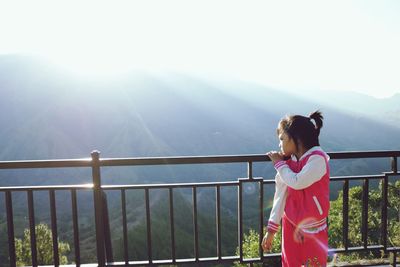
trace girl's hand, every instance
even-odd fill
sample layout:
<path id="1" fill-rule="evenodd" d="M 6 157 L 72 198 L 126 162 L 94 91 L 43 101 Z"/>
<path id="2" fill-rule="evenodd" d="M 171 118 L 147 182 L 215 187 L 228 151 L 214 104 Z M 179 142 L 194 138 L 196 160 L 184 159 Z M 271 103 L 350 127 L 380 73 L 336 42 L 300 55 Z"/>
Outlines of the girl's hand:
<path id="1" fill-rule="evenodd" d="M 269 151 L 271 152 L 267 152 L 267 156 L 270 158 L 273 163 L 274 164 L 279 161 L 280 161 L 284 159 L 284 155 L 280 152 L 274 151 Z"/>
<path id="2" fill-rule="evenodd" d="M 267 232 L 264 237 L 262 241 L 262 247 L 264 252 L 268 252 L 270 251 L 272 247 L 272 243 L 274 238 L 275 233 Z"/>

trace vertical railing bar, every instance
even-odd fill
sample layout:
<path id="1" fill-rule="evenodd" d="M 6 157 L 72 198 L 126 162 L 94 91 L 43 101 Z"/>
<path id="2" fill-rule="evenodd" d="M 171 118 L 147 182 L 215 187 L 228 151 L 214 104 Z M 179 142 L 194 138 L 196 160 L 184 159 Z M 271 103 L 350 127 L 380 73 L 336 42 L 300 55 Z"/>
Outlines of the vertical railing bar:
<path id="1" fill-rule="evenodd" d="M 53 254 L 54 264 L 55 266 L 59 266 L 60 264 L 59 260 L 58 241 L 57 219 L 56 211 L 55 196 L 55 191 L 53 190 L 49 190 L 50 207 L 51 219 L 52 240 L 53 248 Z"/>
<path id="2" fill-rule="evenodd" d="M 28 201 L 29 223 L 30 227 L 31 248 L 31 252 L 32 266 L 38 266 L 37 259 L 37 250 L 36 239 L 35 226 L 34 209 L 33 191 L 29 190 L 27 191 Z"/>
<path id="3" fill-rule="evenodd" d="M 369 181 L 368 179 L 364 179 L 363 185 L 363 189 L 362 202 L 363 202 L 362 207 L 362 239 L 364 248 L 367 249 L 368 243 L 368 211 L 369 191 Z"/>
<path id="4" fill-rule="evenodd" d="M 263 207 L 264 195 L 264 187 L 263 180 L 261 177 L 259 184 L 259 202 L 260 214 L 260 218 L 259 241 L 259 253 L 261 260 L 262 260 L 264 256 L 263 254 L 263 250 L 261 246 L 262 240 L 263 240 L 264 232 L 263 234 L 264 228 L 264 211 Z"/>
<path id="5" fill-rule="evenodd" d="M 252 180 L 253 178 L 253 165 L 251 161 L 249 161 L 248 164 L 248 179 Z"/>
<path id="6" fill-rule="evenodd" d="M 217 254 L 219 261 L 222 257 L 222 249 L 221 230 L 221 206 L 220 191 L 220 187 L 218 184 L 216 187 L 216 221 L 217 229 L 216 227 L 217 233 Z"/>
<path id="7" fill-rule="evenodd" d="M 80 266 L 80 257 L 79 230 L 78 220 L 77 203 L 76 189 L 71 189 L 72 212 L 73 222 L 74 241 L 75 255 L 75 262 L 76 266 Z"/>
<path id="8" fill-rule="evenodd" d="M 397 162 L 397 157 L 392 157 L 391 160 L 391 169 L 393 173 L 397 173 L 398 169 Z"/>
<path id="9" fill-rule="evenodd" d="M 381 223 L 381 230 L 382 228 L 381 236 L 381 240 L 385 250 L 386 250 L 387 246 L 387 216 L 388 196 L 388 176 L 387 173 L 383 179 L 382 190 L 382 196 L 383 202 L 382 200 Z"/>
<path id="10" fill-rule="evenodd" d="M 146 218 L 147 232 L 147 236 L 148 254 L 148 258 L 150 265 L 152 262 L 152 249 L 151 230 L 151 224 L 150 209 L 149 192 L 149 188 L 145 188 L 145 196 L 146 214 Z"/>
<path id="11" fill-rule="evenodd" d="M 348 217 L 349 209 L 348 211 L 349 205 L 349 181 L 347 180 L 344 181 L 343 190 L 343 241 L 346 252 L 348 249 L 348 223 L 349 225 Z"/>
<path id="12" fill-rule="evenodd" d="M 393 173 L 397 173 L 398 171 L 397 157 L 392 157 L 391 160 L 391 168 Z M 393 256 L 393 266 L 396 266 L 397 265 L 396 260 L 397 262 L 396 256 L 397 258 L 397 254 L 396 251 L 394 251 Z"/>
<path id="13" fill-rule="evenodd" d="M 126 206 L 126 198 L 125 189 L 122 189 L 121 192 L 121 198 L 122 216 L 123 232 L 123 236 L 124 254 L 124 258 L 125 264 L 129 264 L 128 247 L 127 229 L 127 225 Z"/>
<path id="14" fill-rule="evenodd" d="M 100 168 L 100 152 L 96 151 L 91 152 L 92 162 L 92 168 L 93 190 L 94 206 L 95 216 L 96 238 L 96 247 L 98 263 L 98 266 L 101 267 L 105 266 L 105 262 L 104 233 L 103 221 L 102 204 L 101 173 Z"/>
<path id="15" fill-rule="evenodd" d="M 240 260 L 242 263 L 243 259 L 243 236 L 242 217 L 242 183 L 243 182 L 239 181 L 238 190 L 238 230 L 239 254 Z"/>
<path id="16" fill-rule="evenodd" d="M 193 187 L 192 189 L 193 201 L 193 214 L 194 232 L 194 246 L 195 258 L 197 262 L 199 259 L 199 244 L 198 227 L 197 200 L 197 192 L 196 187 Z"/>
<path id="17" fill-rule="evenodd" d="M 393 173 L 397 173 L 398 171 L 397 157 L 392 157 L 391 160 L 391 169 Z M 396 251 L 394 251 L 393 256 L 393 264 L 391 265 L 395 266 L 397 265 L 396 260 L 397 262 L 397 255 Z"/>
<path id="18" fill-rule="evenodd" d="M 175 240 L 174 215 L 174 210 L 173 193 L 173 189 L 171 186 L 169 189 L 169 201 L 170 215 L 169 213 L 170 218 L 171 244 L 171 255 L 173 263 L 176 263 L 176 257 L 175 244 Z"/>
<path id="19" fill-rule="evenodd" d="M 109 220 L 107 198 L 105 191 L 102 191 L 103 212 L 104 236 L 105 240 L 106 260 L 108 262 L 114 262 L 113 255 L 112 247 L 111 234 L 110 224 Z"/>
<path id="20" fill-rule="evenodd" d="M 12 199 L 12 195 L 11 191 L 6 191 L 5 194 L 5 198 L 7 214 L 7 218 L 8 238 L 8 243 L 9 253 L 10 265 L 11 267 L 15 267 L 16 265 L 16 259 L 15 244 L 14 229 Z"/>

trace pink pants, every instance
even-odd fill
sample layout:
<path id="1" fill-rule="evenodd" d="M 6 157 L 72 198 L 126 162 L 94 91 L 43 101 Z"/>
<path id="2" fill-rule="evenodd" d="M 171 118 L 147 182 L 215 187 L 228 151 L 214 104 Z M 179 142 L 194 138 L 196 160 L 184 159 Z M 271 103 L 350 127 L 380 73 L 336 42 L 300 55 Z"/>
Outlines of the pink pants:
<path id="1" fill-rule="evenodd" d="M 328 233 L 327 228 L 317 233 L 306 233 L 298 229 L 283 216 L 282 221 L 282 265 L 283 267 L 320 266 L 327 266 L 328 246 Z"/>

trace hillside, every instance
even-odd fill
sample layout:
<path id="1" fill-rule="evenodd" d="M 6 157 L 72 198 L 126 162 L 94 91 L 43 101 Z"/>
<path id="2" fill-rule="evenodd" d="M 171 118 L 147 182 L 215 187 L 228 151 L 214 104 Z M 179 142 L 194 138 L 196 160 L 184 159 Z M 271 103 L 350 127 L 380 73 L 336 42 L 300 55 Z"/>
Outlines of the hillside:
<path id="1" fill-rule="evenodd" d="M 334 108 L 323 102 L 304 98 L 257 85 L 243 82 L 220 83 L 176 73 L 158 73 L 138 72 L 113 80 L 86 80 L 66 74 L 38 60 L 8 57 L 0 59 L 0 83 L 2 95 L 0 102 L 0 122 L 2 126 L 0 133 L 0 160 L 87 157 L 91 149 L 99 149 L 104 157 L 192 155 L 221 154 L 260 153 L 277 147 L 275 128 L 278 121 L 284 114 L 291 113 L 306 114 L 315 109 L 322 109 L 326 118 L 321 140 L 327 151 L 363 149 L 393 149 L 395 145 L 390 139 L 398 134 L 399 130 L 359 114 L 348 114 L 346 107 L 363 110 L 357 102 L 345 97 L 346 101 L 342 108 Z"/>
<path id="2" fill-rule="evenodd" d="M 324 127 L 321 134 L 321 145 L 328 151 L 338 151 L 400 149 L 400 143 L 396 141 L 400 133 L 400 129 L 366 114 L 358 101 L 347 98 L 343 107 L 313 98 L 291 94 L 254 84 L 241 81 L 223 82 L 176 73 L 160 73 L 138 72 L 112 79 L 91 80 L 73 76 L 36 59 L 13 56 L 0 57 L 0 147 L 0 160 L 14 160 L 88 157 L 93 149 L 101 150 L 101 157 L 140 157 L 165 156 L 243 154 L 260 154 L 278 147 L 275 129 L 280 118 L 287 113 L 306 114 L 320 108 L 325 116 Z M 230 180 L 246 176 L 246 166 L 230 165 L 191 166 L 172 166 L 140 168 L 106 168 L 102 174 L 103 184 L 112 184 Z M 64 170 L 5 170 L 0 172 L 0 186 L 15 185 L 62 184 L 91 183 L 90 170 Z M 353 160 L 331 162 L 333 175 L 376 173 L 389 169 L 389 161 Z M 92 209 L 91 194 L 78 194 L 82 244 L 90 247 L 92 232 Z M 57 198 L 59 216 L 61 220 L 62 238 L 72 241 L 70 218 L 70 200 L 68 194 L 60 193 Z M 18 224 L 15 234 L 20 235 L 26 225 L 26 195 L 16 194 L 14 202 Z M 49 216 L 45 195 L 35 194 L 36 216 L 48 222 Z M 136 209 L 129 211 L 130 231 L 133 236 L 141 227 L 137 209 L 143 207 L 135 202 Z M 254 175 L 272 179 L 274 169 L 268 163 L 255 166 Z M 228 214 L 235 213 L 236 205 L 232 200 L 235 193 L 223 195 L 223 210 Z M 120 201 L 117 197 L 109 197 L 109 208 L 114 211 L 113 217 L 118 218 Z M 4 228 L 4 196 L 0 201 L 0 230 Z M 211 192 L 205 192 L 201 197 L 209 201 L 202 210 L 213 204 Z M 184 193 L 180 199 L 184 207 L 189 202 L 190 194 Z M 155 197 L 154 206 L 166 201 Z M 112 229 L 121 230 L 116 219 Z M 348 110 L 349 105 L 360 112 Z M 338 185 L 332 185 L 334 195 Z M 256 211 L 250 209 L 249 215 Z M 399 102 L 393 101 L 393 107 Z"/>
<path id="3" fill-rule="evenodd" d="M 91 150 L 99 149 L 104 157 L 123 157 L 168 156 L 224 154 L 247 154 L 260 153 L 277 148 L 275 129 L 277 123 L 284 114 L 293 113 L 307 114 L 312 110 L 321 109 L 325 116 L 325 125 L 321 135 L 321 143 L 327 151 L 398 149 L 400 144 L 394 142 L 400 130 L 356 113 L 350 113 L 345 109 L 334 108 L 324 102 L 318 102 L 261 86 L 243 82 L 230 82 L 222 83 L 175 73 L 153 73 L 139 72 L 112 80 L 87 80 L 64 73 L 58 69 L 34 59 L 8 56 L 0 59 L 0 84 L 2 95 L 0 102 L 0 160 L 10 160 L 88 157 Z M 40 184 L 48 180 L 45 174 L 39 173 Z M 2 178 L 0 183 L 18 182 L 18 180 Z M 345 106 L 358 107 L 357 101 L 351 104 L 348 98 Z M 130 173 L 128 177 L 136 177 L 135 173 Z M 60 178 L 56 182 L 66 182 Z M 110 178 L 111 182 L 119 182 Z"/>

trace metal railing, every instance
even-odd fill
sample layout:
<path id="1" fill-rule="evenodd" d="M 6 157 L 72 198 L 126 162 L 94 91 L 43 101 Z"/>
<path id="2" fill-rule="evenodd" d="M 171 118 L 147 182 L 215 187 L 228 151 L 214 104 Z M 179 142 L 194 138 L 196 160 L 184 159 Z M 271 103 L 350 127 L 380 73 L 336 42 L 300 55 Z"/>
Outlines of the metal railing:
<path id="1" fill-rule="evenodd" d="M 55 192 L 59 190 L 70 190 L 73 226 L 74 260 L 76 266 L 85 266 L 81 262 L 81 256 L 76 191 L 81 190 L 91 190 L 93 194 L 96 238 L 97 263 L 92 263 L 99 266 L 123 266 L 181 264 L 198 263 L 231 263 L 237 261 L 250 264 L 261 263 L 270 258 L 277 258 L 281 254 L 263 254 L 260 246 L 258 258 L 245 258 L 243 251 L 243 188 L 245 183 L 254 183 L 258 186 L 259 230 L 259 240 L 261 244 L 265 219 L 264 208 L 264 185 L 274 185 L 274 180 L 265 180 L 261 178 L 253 177 L 253 163 L 270 161 L 265 155 L 204 156 L 188 157 L 174 157 L 106 159 L 101 159 L 99 152 L 93 151 L 90 159 L 60 160 L 28 161 L 16 161 L 0 162 L 0 169 L 32 169 L 55 168 L 91 168 L 93 185 L 29 186 L 0 187 L 0 192 L 4 192 L 5 197 L 8 237 L 8 250 L 10 266 L 16 266 L 16 257 L 12 193 L 19 191 L 26 192 L 27 196 L 29 221 L 32 266 L 38 266 L 35 226 L 35 216 L 33 192 L 38 191 L 49 191 L 50 211 L 54 266 L 60 265 L 58 246 L 58 231 Z M 348 252 L 382 250 L 393 253 L 392 265 L 396 267 L 397 257 L 400 248 L 388 246 L 387 235 L 388 218 L 387 214 L 388 198 L 388 183 L 389 177 L 399 175 L 397 164 L 397 159 L 400 155 L 400 151 L 371 151 L 367 152 L 339 152 L 327 153 L 333 159 L 387 158 L 391 160 L 390 171 L 380 174 L 352 176 L 331 177 L 331 181 L 343 181 L 343 248 L 332 248 L 331 252 Z M 220 182 L 121 185 L 103 185 L 101 181 L 101 167 L 194 164 L 220 164 L 222 163 L 242 163 L 247 164 L 247 178 L 241 178 L 236 181 Z M 126 204 L 126 191 L 136 189 L 144 190 L 147 246 L 147 261 L 130 261 L 128 254 L 128 234 Z M 149 198 L 150 190 L 163 189 L 168 190 L 169 219 L 171 242 L 171 258 L 157 261 L 153 256 L 150 203 Z M 180 188 L 188 188 L 192 190 L 192 210 L 193 218 L 194 258 L 179 259 L 176 256 L 176 237 L 175 221 L 180 219 L 174 217 L 174 192 Z M 213 188 L 215 195 L 216 253 L 215 257 L 201 258 L 199 251 L 199 243 L 197 194 L 198 188 Z M 222 252 L 221 235 L 221 189 L 226 187 L 236 187 L 238 192 L 237 201 L 238 241 L 239 255 L 224 256 Z M 362 218 L 362 240 L 363 246 L 350 248 L 348 235 L 349 223 L 349 181 L 363 181 Z M 123 262 L 114 262 L 111 238 L 110 223 L 108 213 L 106 192 L 110 190 L 119 190 L 121 197 L 121 201 L 123 237 Z M 382 180 L 381 245 L 368 245 L 368 220 L 369 180 Z"/>

